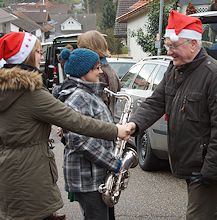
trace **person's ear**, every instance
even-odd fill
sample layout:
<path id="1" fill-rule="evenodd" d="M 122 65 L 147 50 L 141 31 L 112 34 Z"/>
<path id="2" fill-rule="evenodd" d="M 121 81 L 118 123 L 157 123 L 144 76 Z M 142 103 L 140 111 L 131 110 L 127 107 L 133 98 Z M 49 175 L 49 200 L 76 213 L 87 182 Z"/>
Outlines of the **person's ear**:
<path id="1" fill-rule="evenodd" d="M 198 47 L 198 41 L 196 40 L 190 40 L 191 50 L 193 53 Z"/>

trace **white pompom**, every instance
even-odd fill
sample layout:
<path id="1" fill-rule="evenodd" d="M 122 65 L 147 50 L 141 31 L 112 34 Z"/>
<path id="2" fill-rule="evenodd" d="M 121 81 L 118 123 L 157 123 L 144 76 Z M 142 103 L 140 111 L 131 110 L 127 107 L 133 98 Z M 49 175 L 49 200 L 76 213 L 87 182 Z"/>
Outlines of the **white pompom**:
<path id="1" fill-rule="evenodd" d="M 169 37 L 171 41 L 175 42 L 179 40 L 179 36 L 174 33 L 175 34 L 170 35 L 170 37 Z"/>

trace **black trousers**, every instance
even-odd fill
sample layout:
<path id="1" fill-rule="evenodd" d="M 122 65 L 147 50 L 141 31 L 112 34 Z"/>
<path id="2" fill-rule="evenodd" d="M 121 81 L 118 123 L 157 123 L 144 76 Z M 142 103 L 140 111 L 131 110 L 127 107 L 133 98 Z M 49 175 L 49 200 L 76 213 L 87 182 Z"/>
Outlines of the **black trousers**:
<path id="1" fill-rule="evenodd" d="M 209 185 L 206 185 L 198 183 L 190 183 L 189 181 L 185 181 L 187 182 L 188 194 L 188 203 L 186 216 L 186 220 L 217 220 L 217 183 L 213 183 Z"/>
<path id="2" fill-rule="evenodd" d="M 101 193 L 100 193 L 97 191 L 93 192 L 84 192 L 86 193 L 80 192 L 76 192 L 75 195 L 76 201 L 78 201 L 83 210 L 82 210 L 84 214 L 84 220 L 115 220 L 114 212 L 114 208 L 110 208 L 103 202 Z"/>

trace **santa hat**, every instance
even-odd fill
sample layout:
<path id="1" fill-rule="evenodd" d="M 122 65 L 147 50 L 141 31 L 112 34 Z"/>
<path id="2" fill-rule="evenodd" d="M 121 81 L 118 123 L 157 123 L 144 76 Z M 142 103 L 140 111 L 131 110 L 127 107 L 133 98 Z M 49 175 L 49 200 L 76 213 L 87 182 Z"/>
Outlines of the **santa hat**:
<path id="1" fill-rule="evenodd" d="M 197 40 L 201 40 L 202 38 L 202 24 L 200 20 L 200 19 L 185 15 L 178 12 L 174 10 L 172 10 L 169 15 L 168 22 L 168 26 L 167 24 L 166 31 L 164 37 L 166 37 L 170 38 L 171 41 L 178 41 L 179 38 L 193 39 Z"/>
<path id="2" fill-rule="evenodd" d="M 7 34 L 0 38 L 0 60 L 3 59 L 8 63 L 13 64 L 19 64 L 24 62 L 31 52 L 35 44 L 37 38 L 33 35 L 29 33 L 25 32 L 11 32 Z"/>

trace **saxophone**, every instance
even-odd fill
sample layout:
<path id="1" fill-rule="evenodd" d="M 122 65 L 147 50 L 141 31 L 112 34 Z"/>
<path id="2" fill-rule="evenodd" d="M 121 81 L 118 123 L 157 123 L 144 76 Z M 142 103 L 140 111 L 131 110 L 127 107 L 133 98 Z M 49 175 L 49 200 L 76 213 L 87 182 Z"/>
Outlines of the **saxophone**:
<path id="1" fill-rule="evenodd" d="M 115 172 L 109 171 L 106 177 L 105 183 L 100 185 L 98 190 L 101 194 L 102 192 L 102 198 L 105 203 L 108 207 L 112 207 L 116 204 L 117 204 L 122 190 L 126 189 L 128 184 L 130 174 L 129 173 L 129 168 L 133 168 L 137 166 L 138 164 L 138 155 L 136 151 L 134 149 L 130 148 L 126 148 L 126 141 L 122 140 L 119 138 L 117 138 L 116 145 L 114 150 L 114 154 L 116 158 L 118 158 L 122 160 L 122 164 L 118 174 L 113 173 Z M 106 88 L 103 90 L 110 95 L 115 97 L 126 101 L 119 123 L 122 124 L 126 124 L 132 110 L 133 104 L 132 99 L 129 95 L 122 93 L 115 93 Z"/>

